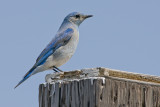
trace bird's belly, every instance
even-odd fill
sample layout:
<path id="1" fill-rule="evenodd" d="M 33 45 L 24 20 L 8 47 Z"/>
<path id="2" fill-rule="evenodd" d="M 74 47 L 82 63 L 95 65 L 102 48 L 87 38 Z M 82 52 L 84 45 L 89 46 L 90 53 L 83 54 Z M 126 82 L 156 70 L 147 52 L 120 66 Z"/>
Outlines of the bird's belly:
<path id="1" fill-rule="evenodd" d="M 66 63 L 73 55 L 76 49 L 78 42 L 78 38 L 79 40 L 78 36 L 76 37 L 71 38 L 71 40 L 64 46 L 62 46 L 56 50 L 53 54 L 54 55 L 52 55 L 47 59 L 46 64 L 48 67 L 53 67 L 54 66 L 58 67 Z"/>

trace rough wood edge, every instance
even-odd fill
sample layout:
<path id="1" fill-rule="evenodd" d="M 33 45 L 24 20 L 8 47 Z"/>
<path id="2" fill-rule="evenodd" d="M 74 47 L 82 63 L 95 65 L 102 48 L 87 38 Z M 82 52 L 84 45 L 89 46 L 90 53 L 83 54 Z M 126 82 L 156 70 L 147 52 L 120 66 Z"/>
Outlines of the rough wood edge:
<path id="1" fill-rule="evenodd" d="M 136 80 L 147 82 L 158 83 L 160 83 L 160 77 L 156 76 L 143 74 L 130 72 L 123 71 L 110 69 L 106 68 L 99 68 L 101 72 L 101 70 L 104 71 L 102 70 L 106 71 L 105 70 L 108 72 L 109 76 L 114 77 L 122 78 Z"/>
<path id="2" fill-rule="evenodd" d="M 62 78 L 64 82 L 65 79 L 69 80 L 69 79 L 73 80 L 74 79 L 78 79 L 88 77 L 112 77 L 124 79 L 129 79 L 134 81 L 135 80 L 141 82 L 147 82 L 147 83 L 149 82 L 153 84 L 156 83 L 160 85 L 159 82 L 160 84 L 160 77 L 156 76 L 148 75 L 137 73 L 123 71 L 117 70 L 106 68 L 100 67 L 96 67 L 98 68 L 93 68 L 87 69 L 77 70 L 65 72 L 55 73 L 46 75 L 46 82 L 50 83 L 53 82 L 57 81 L 58 80 L 62 80 Z"/>

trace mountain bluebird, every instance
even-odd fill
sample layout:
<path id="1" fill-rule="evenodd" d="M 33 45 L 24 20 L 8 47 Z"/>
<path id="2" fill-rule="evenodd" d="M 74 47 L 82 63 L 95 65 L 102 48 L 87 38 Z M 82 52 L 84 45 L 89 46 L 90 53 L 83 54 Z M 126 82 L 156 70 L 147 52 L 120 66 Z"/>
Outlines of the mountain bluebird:
<path id="1" fill-rule="evenodd" d="M 87 18 L 92 17 L 92 15 L 85 15 L 77 12 L 73 12 L 66 16 L 57 33 L 53 39 L 41 53 L 37 59 L 36 62 L 30 70 L 25 74 L 23 78 L 15 87 L 15 88 L 18 86 L 27 79 L 31 76 L 39 72 L 52 69 L 56 72 L 63 71 L 58 68 L 59 67 L 64 64 L 71 58 L 75 51 L 79 40 L 79 30 L 78 28 L 81 23 Z"/>

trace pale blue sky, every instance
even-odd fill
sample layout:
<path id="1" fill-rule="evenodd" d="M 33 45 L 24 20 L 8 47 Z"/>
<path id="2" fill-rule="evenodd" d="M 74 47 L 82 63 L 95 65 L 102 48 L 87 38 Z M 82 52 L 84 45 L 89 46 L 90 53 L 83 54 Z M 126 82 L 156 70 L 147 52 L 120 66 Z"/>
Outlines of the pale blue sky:
<path id="1" fill-rule="evenodd" d="M 39 84 L 44 82 L 45 75 L 54 71 L 47 71 L 33 76 L 26 81 L 15 90 L 14 87 L 22 78 L 27 71 L 31 68 L 39 54 L 52 38 L 57 31 L 65 16 L 73 11 L 77 11 L 86 14 L 94 14 L 93 18 L 88 19 L 81 24 L 80 29 L 80 41 L 76 52 L 70 61 L 60 68 L 67 71 L 77 69 L 99 67 L 105 67 L 139 73 L 154 75 L 159 75 L 160 69 L 160 0 L 87 0 L 78 0 L 80 1 L 72 0 L 4 0 L 0 0 L 0 45 L 1 53 L 0 57 L 1 61 L 0 90 L 0 105 L 4 107 L 38 107 L 38 88 Z"/>

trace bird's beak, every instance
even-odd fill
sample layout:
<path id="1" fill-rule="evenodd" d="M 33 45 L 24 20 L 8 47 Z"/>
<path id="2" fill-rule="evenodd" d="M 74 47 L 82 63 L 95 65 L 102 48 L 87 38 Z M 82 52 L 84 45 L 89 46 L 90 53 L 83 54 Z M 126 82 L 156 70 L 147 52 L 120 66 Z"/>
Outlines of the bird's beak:
<path id="1" fill-rule="evenodd" d="M 84 15 L 84 19 L 91 17 L 93 17 L 93 15 Z"/>

